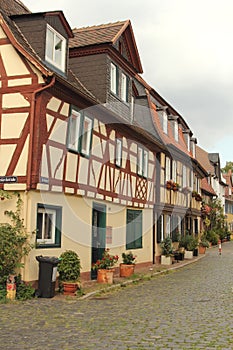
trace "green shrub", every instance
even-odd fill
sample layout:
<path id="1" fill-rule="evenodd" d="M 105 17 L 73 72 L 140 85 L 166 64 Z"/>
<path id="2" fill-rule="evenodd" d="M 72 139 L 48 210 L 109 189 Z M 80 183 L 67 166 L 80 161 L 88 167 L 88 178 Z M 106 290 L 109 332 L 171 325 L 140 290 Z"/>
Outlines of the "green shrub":
<path id="1" fill-rule="evenodd" d="M 180 249 L 182 247 L 186 249 L 188 251 L 192 251 L 198 247 L 198 239 L 192 236 L 193 235 L 188 235 L 183 236 L 180 241 L 179 244 Z"/>
<path id="2" fill-rule="evenodd" d="M 172 239 L 170 237 L 166 237 L 160 244 L 161 250 L 162 255 L 165 255 L 167 257 L 171 255 L 173 251 L 172 243 Z"/>
<path id="3" fill-rule="evenodd" d="M 19 194 L 15 194 L 17 197 L 16 207 L 16 211 L 5 211 L 5 215 L 9 217 L 12 223 L 0 223 L 0 283 L 3 284 L 5 283 L 7 278 L 10 274 L 14 274 L 16 269 L 23 266 L 21 263 L 22 258 L 29 253 L 32 247 L 28 240 L 29 236 L 24 226 L 23 221 L 20 216 L 21 213 L 22 201 Z"/>
<path id="4" fill-rule="evenodd" d="M 21 275 L 18 275 L 16 278 L 16 299 L 23 301 L 24 300 L 28 300 L 33 298 L 35 294 L 35 289 L 30 285 L 32 284 L 27 284 L 23 281 L 21 279 Z"/>

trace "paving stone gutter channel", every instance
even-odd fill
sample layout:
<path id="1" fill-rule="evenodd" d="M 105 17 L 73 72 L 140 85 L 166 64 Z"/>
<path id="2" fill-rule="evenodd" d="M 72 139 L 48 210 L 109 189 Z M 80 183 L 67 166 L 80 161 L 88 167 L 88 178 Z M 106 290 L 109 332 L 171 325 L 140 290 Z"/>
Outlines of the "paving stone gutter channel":
<path id="1" fill-rule="evenodd" d="M 201 259 L 205 257 L 205 254 L 202 255 L 199 255 L 190 260 L 184 260 L 177 263 L 177 261 L 173 264 L 166 267 L 163 265 L 153 265 L 145 270 L 145 268 L 144 267 L 143 272 L 138 271 L 139 277 L 134 277 L 125 279 L 123 278 L 114 278 L 115 282 L 113 285 L 105 285 L 97 284 L 96 282 L 92 282 L 96 284 L 92 286 L 97 289 L 94 289 L 93 291 L 85 293 L 85 283 L 82 289 L 85 294 L 79 297 L 75 297 L 81 300 L 82 300 L 93 297 L 98 294 L 109 292 L 115 289 L 126 286 L 130 284 L 142 281 L 146 279 L 147 277 L 150 278 L 163 274 L 164 274 L 170 271 L 176 270 L 183 267 L 196 262 Z M 154 269 L 161 269 L 158 271 L 153 272 Z"/>

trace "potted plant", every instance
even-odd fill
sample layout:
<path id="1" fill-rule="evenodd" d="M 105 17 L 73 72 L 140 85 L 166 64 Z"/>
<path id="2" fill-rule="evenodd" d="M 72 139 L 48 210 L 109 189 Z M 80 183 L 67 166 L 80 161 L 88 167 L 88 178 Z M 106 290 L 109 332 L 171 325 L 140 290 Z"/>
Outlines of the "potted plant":
<path id="1" fill-rule="evenodd" d="M 161 250 L 161 264 L 164 265 L 168 265 L 172 264 L 172 255 L 173 251 L 172 240 L 168 235 L 160 244 Z"/>
<path id="2" fill-rule="evenodd" d="M 81 266 L 79 257 L 77 253 L 71 250 L 67 250 L 60 255 L 60 262 L 58 263 L 59 281 L 61 282 L 63 289 L 63 293 L 66 295 L 74 295 L 78 288 L 78 282 L 80 275 Z"/>
<path id="3" fill-rule="evenodd" d="M 173 191 L 177 191 L 181 188 L 180 187 L 179 183 L 175 182 L 173 184 Z"/>
<path id="4" fill-rule="evenodd" d="M 173 188 L 173 181 L 172 180 L 168 180 L 166 183 L 166 187 L 169 191 L 170 190 Z"/>
<path id="5" fill-rule="evenodd" d="M 122 262 L 120 265 L 120 277 L 127 277 L 131 276 L 134 272 L 135 266 L 135 262 L 136 256 L 134 256 L 132 252 L 128 252 L 130 253 L 122 253 L 123 264 Z"/>
<path id="6" fill-rule="evenodd" d="M 192 259 L 194 254 L 193 254 L 195 249 L 198 247 L 198 242 L 197 238 L 196 238 L 191 235 L 187 234 L 181 238 L 179 245 L 179 247 L 183 247 L 185 250 L 185 254 L 184 258 L 187 259 Z"/>
<path id="7" fill-rule="evenodd" d="M 201 239 L 199 243 L 199 253 L 201 254 L 205 254 L 206 250 L 206 248 L 209 248 L 209 243 L 205 236 L 202 235 Z"/>
<path id="8" fill-rule="evenodd" d="M 100 283 L 105 283 L 112 284 L 113 282 L 113 274 L 114 270 L 113 267 L 117 262 L 119 258 L 118 255 L 112 255 L 109 253 L 109 249 L 105 249 L 105 250 L 102 256 L 102 259 L 98 260 L 92 265 L 92 269 L 97 270 L 97 282 Z"/>

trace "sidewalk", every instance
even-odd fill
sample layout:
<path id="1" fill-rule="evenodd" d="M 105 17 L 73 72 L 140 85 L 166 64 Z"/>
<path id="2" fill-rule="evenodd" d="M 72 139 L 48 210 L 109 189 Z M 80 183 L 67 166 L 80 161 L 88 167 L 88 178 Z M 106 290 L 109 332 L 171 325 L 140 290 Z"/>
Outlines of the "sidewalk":
<path id="1" fill-rule="evenodd" d="M 201 259 L 205 257 L 205 254 L 198 255 L 198 256 L 191 259 L 187 259 L 178 262 L 174 261 L 172 265 L 167 265 L 169 266 L 159 264 L 155 264 L 148 267 L 143 267 L 137 266 L 135 274 L 130 277 L 126 278 L 118 276 L 114 276 L 114 282 L 112 285 L 104 284 L 99 284 L 96 280 L 88 281 L 83 282 L 79 291 L 75 298 L 81 299 L 86 299 L 94 296 L 98 294 L 105 293 L 112 290 L 126 286 L 130 284 L 138 282 L 149 279 L 155 276 L 174 270 L 178 269 L 185 266 L 196 262 Z M 54 299 L 62 299 L 66 300 L 75 297 L 68 297 L 58 292 L 54 297 Z"/>

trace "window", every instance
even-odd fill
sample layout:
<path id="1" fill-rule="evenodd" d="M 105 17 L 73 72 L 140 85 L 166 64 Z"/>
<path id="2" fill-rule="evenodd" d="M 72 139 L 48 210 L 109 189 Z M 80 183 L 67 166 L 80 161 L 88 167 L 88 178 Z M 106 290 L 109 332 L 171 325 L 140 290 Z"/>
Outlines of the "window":
<path id="1" fill-rule="evenodd" d="M 138 161 L 137 172 L 139 176 L 147 177 L 148 175 L 148 151 L 139 146 L 138 147 Z"/>
<path id="2" fill-rule="evenodd" d="M 62 209 L 61 207 L 39 204 L 38 203 L 37 210 L 37 223 L 36 242 L 39 246 L 48 247 L 54 246 L 59 247 L 61 246 L 61 225 Z"/>
<path id="3" fill-rule="evenodd" d="M 166 224 L 165 237 L 170 237 L 171 235 L 171 216 L 169 215 L 167 215 L 165 216 Z"/>
<path id="4" fill-rule="evenodd" d="M 137 249 L 142 248 L 142 211 L 140 210 L 135 210 L 127 209 L 127 218 L 126 239 L 126 249 Z"/>
<path id="5" fill-rule="evenodd" d="M 163 111 L 162 114 L 162 124 L 163 130 L 167 135 L 168 123 L 168 119 L 166 111 Z"/>
<path id="6" fill-rule="evenodd" d="M 174 121 L 174 137 L 175 141 L 177 141 L 178 143 L 179 139 L 178 124 L 178 122 L 176 121 Z"/>
<path id="7" fill-rule="evenodd" d="M 183 165 L 183 169 L 182 184 L 183 188 L 187 187 L 187 169 L 185 165 Z"/>
<path id="8" fill-rule="evenodd" d="M 83 119 L 82 132 L 81 153 L 84 155 L 89 156 L 90 154 L 91 144 L 92 138 L 92 134 L 93 120 L 87 116 L 84 115 Z"/>
<path id="9" fill-rule="evenodd" d="M 116 65 L 112 63 L 111 64 L 111 92 L 112 92 L 117 95 L 118 93 L 118 70 Z"/>
<path id="10" fill-rule="evenodd" d="M 157 243 L 161 243 L 164 239 L 164 215 L 160 215 L 157 221 Z"/>
<path id="11" fill-rule="evenodd" d="M 165 164 L 165 181 L 167 181 L 171 180 L 171 161 L 169 157 L 166 157 Z"/>
<path id="12" fill-rule="evenodd" d="M 117 140 L 116 138 L 116 149 L 115 162 L 116 166 L 121 167 L 122 163 L 122 140 L 118 138 Z"/>
<path id="13" fill-rule="evenodd" d="M 79 147 L 80 126 L 81 115 L 82 114 L 75 110 L 72 110 L 71 113 L 69 121 L 68 130 L 67 147 L 71 150 L 77 151 Z"/>
<path id="14" fill-rule="evenodd" d="M 129 79 L 123 72 L 121 75 L 121 98 L 124 102 L 128 102 L 128 91 Z"/>
<path id="15" fill-rule="evenodd" d="M 46 42 L 45 59 L 54 66 L 58 68 L 63 71 L 65 70 L 66 45 L 66 39 L 57 32 L 51 27 L 47 24 L 46 38 Z"/>
<path id="16" fill-rule="evenodd" d="M 70 114 L 67 132 L 67 147 L 70 151 L 74 151 L 75 152 L 80 153 L 85 156 L 89 156 L 90 154 L 92 138 L 93 120 L 89 117 L 80 112 L 73 108 L 71 108 L 71 112 Z"/>
<path id="17" fill-rule="evenodd" d="M 175 182 L 177 182 L 177 163 L 174 159 L 172 162 L 172 180 Z"/>
<path id="18" fill-rule="evenodd" d="M 110 69 L 110 88 L 111 92 L 118 96 L 122 101 L 128 103 L 129 101 L 129 93 L 128 95 L 129 87 L 129 77 L 125 74 L 122 71 L 120 75 L 119 72 L 119 68 L 115 64 L 111 62 Z"/>

